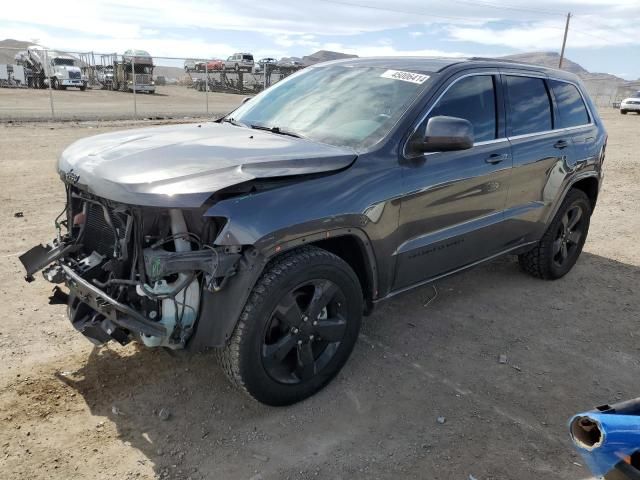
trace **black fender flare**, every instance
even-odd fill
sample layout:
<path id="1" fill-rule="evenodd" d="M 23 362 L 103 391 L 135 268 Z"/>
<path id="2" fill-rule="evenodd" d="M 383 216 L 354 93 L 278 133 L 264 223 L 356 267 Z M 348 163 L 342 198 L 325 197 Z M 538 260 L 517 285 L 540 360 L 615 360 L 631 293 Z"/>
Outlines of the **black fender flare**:
<path id="1" fill-rule="evenodd" d="M 229 280 L 224 288 L 218 292 L 213 292 L 203 289 L 198 320 L 195 331 L 187 345 L 187 350 L 200 351 L 210 347 L 224 347 L 233 333 L 243 309 L 253 288 L 270 261 L 286 252 L 304 245 L 309 245 L 330 238 L 349 236 L 355 237 L 360 243 L 363 249 L 367 273 L 373 298 L 377 296 L 378 281 L 377 266 L 371 242 L 363 230 L 353 227 L 345 227 L 308 234 L 276 244 L 267 244 L 260 242 L 246 249 L 238 263 L 237 272 Z"/>
<path id="2" fill-rule="evenodd" d="M 601 184 L 602 177 L 598 170 L 592 170 L 573 176 L 567 183 L 563 189 L 560 198 L 549 212 L 548 216 L 545 223 L 545 231 L 552 221 L 567 195 L 568 193 L 573 187 L 578 182 L 588 178 L 595 178 L 598 182 L 598 189 L 600 188 Z"/>

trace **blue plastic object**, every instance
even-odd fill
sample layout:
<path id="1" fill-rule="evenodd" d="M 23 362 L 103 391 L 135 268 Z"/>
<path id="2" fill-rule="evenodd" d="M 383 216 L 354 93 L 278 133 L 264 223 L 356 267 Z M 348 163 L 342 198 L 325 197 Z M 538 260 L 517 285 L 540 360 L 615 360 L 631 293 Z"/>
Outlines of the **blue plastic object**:
<path id="1" fill-rule="evenodd" d="M 628 463 L 631 455 L 636 452 L 640 451 L 640 398 L 600 407 L 595 410 L 576 415 L 569 422 L 570 433 L 573 441 L 588 467 L 595 476 L 603 476 L 615 469 L 621 462 Z"/>

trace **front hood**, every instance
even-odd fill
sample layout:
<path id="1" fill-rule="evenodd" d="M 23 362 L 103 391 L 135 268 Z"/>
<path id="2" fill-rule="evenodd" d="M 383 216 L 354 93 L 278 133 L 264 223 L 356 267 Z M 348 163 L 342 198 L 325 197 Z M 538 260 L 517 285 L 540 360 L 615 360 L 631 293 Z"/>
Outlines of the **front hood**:
<path id="1" fill-rule="evenodd" d="M 79 67 L 75 66 L 58 65 L 54 67 L 55 70 L 61 72 L 81 72 L 81 70 Z"/>
<path id="2" fill-rule="evenodd" d="M 58 166 L 62 178 L 98 196 L 125 203 L 152 206 L 196 207 L 202 205 L 216 191 L 253 179 L 328 172 L 348 167 L 357 156 L 353 150 L 317 143 L 309 140 L 274 134 L 268 132 L 212 122 L 213 123 L 177 125 L 123 131 L 90 137 L 75 142 L 62 153 Z"/>

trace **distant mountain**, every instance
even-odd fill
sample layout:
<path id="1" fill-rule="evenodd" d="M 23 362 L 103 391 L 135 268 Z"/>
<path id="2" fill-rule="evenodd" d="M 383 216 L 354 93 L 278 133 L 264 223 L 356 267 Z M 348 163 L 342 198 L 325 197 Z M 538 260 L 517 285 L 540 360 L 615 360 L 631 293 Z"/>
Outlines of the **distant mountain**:
<path id="1" fill-rule="evenodd" d="M 558 53 L 554 52 L 532 52 L 528 53 L 517 54 L 504 56 L 503 58 L 519 62 L 528 63 L 553 68 L 558 68 L 559 61 L 560 57 Z M 590 73 L 580 65 L 566 58 L 563 61 L 563 69 L 577 75 L 583 75 Z"/>
<path id="2" fill-rule="evenodd" d="M 320 50 L 308 56 L 302 57 L 302 63 L 306 65 L 311 65 L 317 63 L 333 60 L 352 58 L 357 58 L 359 55 L 346 54 L 344 53 L 325 50 Z"/>
<path id="3" fill-rule="evenodd" d="M 15 56 L 20 50 L 24 50 L 29 46 L 35 44 L 32 42 L 22 41 L 11 39 L 0 40 L 0 64 L 9 63 L 15 63 Z"/>
<path id="4" fill-rule="evenodd" d="M 305 65 L 312 65 L 318 63 L 334 60 L 350 58 L 357 58 L 358 56 L 344 53 L 325 50 L 321 50 L 309 55 L 301 57 L 285 57 L 281 58 L 280 62 L 291 61 L 295 61 L 301 63 Z"/>
<path id="5" fill-rule="evenodd" d="M 154 69 L 154 76 L 164 76 L 167 83 L 172 84 L 177 82 L 183 80 L 186 75 L 183 68 L 176 67 L 160 66 L 156 66 Z"/>
<path id="6" fill-rule="evenodd" d="M 508 55 L 501 58 L 553 68 L 558 68 L 559 61 L 560 57 L 558 53 L 554 52 L 531 52 L 519 54 Z M 570 60 L 565 57 L 563 61 L 562 69 L 575 74 L 585 80 L 608 80 L 616 82 L 625 82 L 625 80 L 617 76 L 605 73 L 598 73 L 590 72 L 577 63 Z"/>

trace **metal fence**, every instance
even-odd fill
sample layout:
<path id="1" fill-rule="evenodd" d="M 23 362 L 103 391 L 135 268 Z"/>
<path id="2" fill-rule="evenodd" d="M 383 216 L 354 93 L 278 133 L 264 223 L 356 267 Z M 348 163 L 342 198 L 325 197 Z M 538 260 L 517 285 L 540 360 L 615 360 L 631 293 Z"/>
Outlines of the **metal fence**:
<path id="1" fill-rule="evenodd" d="M 616 81 L 608 78 L 600 79 L 584 79 L 583 82 L 590 96 L 596 105 L 600 108 L 612 107 L 617 108 L 621 100 L 631 97 L 636 96 L 638 91 L 640 91 L 640 81 L 636 82 L 627 82 L 623 85 Z"/>
<path id="2" fill-rule="evenodd" d="M 206 59 L 147 56 L 145 51 L 129 51 L 124 54 L 47 50 L 36 48 L 0 48 L 0 88 L 0 115 L 0 121 L 41 120 L 99 120 L 159 118 L 199 118 L 223 115 L 236 108 L 246 96 L 251 96 L 296 71 L 300 67 L 272 64 L 251 66 L 226 64 L 220 60 Z"/>
<path id="3" fill-rule="evenodd" d="M 147 56 L 145 51 L 129 51 L 124 54 L 44 50 L 40 48 L 0 48 L 0 88 L 0 109 L 0 121 L 17 120 L 93 120 L 167 118 L 200 118 L 218 116 L 231 111 L 239 105 L 244 97 L 253 95 L 297 70 L 300 66 L 267 64 L 257 69 L 213 59 L 186 58 Z M 623 98 L 633 95 L 640 87 L 629 83 L 625 87 L 615 80 L 605 79 L 584 80 L 589 93 L 599 108 L 613 107 Z"/>

